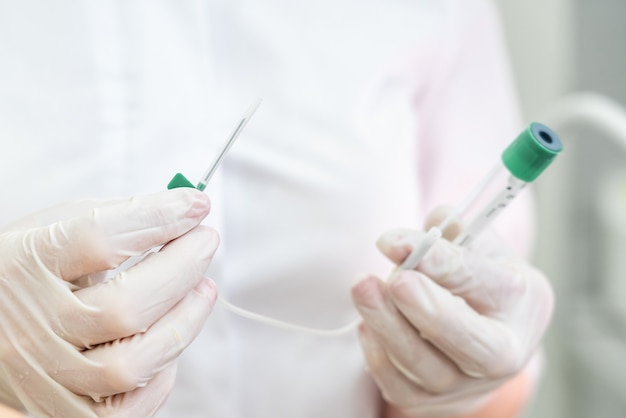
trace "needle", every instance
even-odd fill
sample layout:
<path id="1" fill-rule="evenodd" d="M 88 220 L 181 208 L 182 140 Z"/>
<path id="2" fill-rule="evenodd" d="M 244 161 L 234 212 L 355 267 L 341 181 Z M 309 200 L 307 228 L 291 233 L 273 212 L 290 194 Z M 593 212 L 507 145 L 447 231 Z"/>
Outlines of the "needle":
<path id="1" fill-rule="evenodd" d="M 196 187 L 199 190 L 203 192 L 211 178 L 221 163 L 224 157 L 243 129 L 261 104 L 261 99 L 256 99 L 250 106 L 242 118 L 235 127 L 231 134 L 225 142 L 220 151 L 199 182 Z"/>

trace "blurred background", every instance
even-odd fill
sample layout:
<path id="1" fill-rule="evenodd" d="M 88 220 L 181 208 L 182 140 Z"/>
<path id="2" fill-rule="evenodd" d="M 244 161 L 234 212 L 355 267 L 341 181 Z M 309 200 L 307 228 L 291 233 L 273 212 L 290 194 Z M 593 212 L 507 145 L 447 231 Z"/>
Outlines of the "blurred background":
<path id="1" fill-rule="evenodd" d="M 512 66 L 520 97 L 525 122 L 536 120 L 546 123 L 560 134 L 566 151 L 535 185 L 539 209 L 538 243 L 534 260 L 549 276 L 554 286 L 557 300 L 555 317 L 547 338 L 544 376 L 525 418 L 557 418 L 626 417 L 626 242 L 626 113 L 623 107 L 626 102 L 626 50 L 623 46 L 626 38 L 626 3 L 622 0 L 528 0 L 521 2 L 498 0 Z"/>

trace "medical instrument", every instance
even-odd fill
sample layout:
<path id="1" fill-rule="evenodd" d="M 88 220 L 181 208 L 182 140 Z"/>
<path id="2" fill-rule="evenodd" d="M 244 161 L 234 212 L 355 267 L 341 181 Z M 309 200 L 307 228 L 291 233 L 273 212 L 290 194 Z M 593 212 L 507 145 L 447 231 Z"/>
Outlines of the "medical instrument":
<path id="1" fill-rule="evenodd" d="M 177 173 L 172 179 L 168 185 L 168 189 L 183 187 L 190 187 L 195 188 L 201 191 L 204 191 L 208 183 L 221 163 L 224 157 L 249 121 L 261 104 L 261 99 L 257 98 L 249 107 L 225 142 L 217 155 L 203 175 L 197 185 L 195 186 L 183 175 L 181 173 Z"/>
<path id="2" fill-rule="evenodd" d="M 398 269 L 414 269 L 423 257 L 441 236 L 446 227 L 458 216 L 466 212 L 471 205 L 478 201 L 492 183 L 499 175 L 504 167 L 509 174 L 506 185 L 457 238 L 454 242 L 459 245 L 467 245 L 499 214 L 528 183 L 536 179 L 562 150 L 562 145 L 558 136 L 547 126 L 536 122 L 531 124 L 505 150 L 502 155 L 502 163 L 496 166 L 443 222 L 429 230 L 422 241 L 416 246 Z M 339 336 L 354 330 L 360 322 L 360 316 L 341 328 L 326 330 L 306 327 L 261 315 L 236 306 L 218 296 L 217 300 L 230 311 L 240 316 L 269 325 L 284 329 L 299 331 L 320 336 Z M 230 148 L 260 104 L 260 100 L 256 100 L 250 107 L 231 134 L 196 187 L 181 174 L 177 173 L 168 185 L 168 189 L 180 187 L 194 187 L 202 191 Z"/>
<path id="3" fill-rule="evenodd" d="M 501 213 L 527 184 L 535 180 L 551 163 L 562 150 L 562 144 L 557 134 L 548 127 L 540 123 L 533 122 L 503 151 L 501 158 L 501 163 L 497 164 L 457 208 L 456 208 L 437 226 L 430 228 L 425 237 L 412 251 L 399 267 L 401 269 L 415 269 L 423 257 L 441 236 L 446 227 L 457 217 L 463 214 L 489 190 L 489 186 L 499 179 L 505 178 L 504 184 L 497 186 L 501 189 L 458 236 L 452 242 L 460 246 L 467 246 L 474 240 L 481 231 Z"/>

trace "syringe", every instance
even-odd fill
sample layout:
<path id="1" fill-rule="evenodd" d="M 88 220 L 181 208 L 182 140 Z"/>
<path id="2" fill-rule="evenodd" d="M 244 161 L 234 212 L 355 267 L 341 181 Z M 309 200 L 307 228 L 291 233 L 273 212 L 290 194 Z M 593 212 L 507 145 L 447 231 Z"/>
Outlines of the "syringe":
<path id="1" fill-rule="evenodd" d="M 412 251 L 399 267 L 401 269 L 414 269 L 428 251 L 442 235 L 442 231 L 457 217 L 465 213 L 472 204 L 481 198 L 484 193 L 493 182 L 504 173 L 507 177 L 503 188 L 489 202 L 485 207 L 453 241 L 457 245 L 464 246 L 469 245 L 487 225 L 493 221 L 496 217 L 518 194 L 529 183 L 535 180 L 550 164 L 562 150 L 562 144 L 557 134 L 546 126 L 540 123 L 534 122 L 529 125 L 505 150 L 502 154 L 501 161 L 478 185 L 458 207 L 449 214 L 447 218 L 437 226 L 431 228 L 423 239 Z"/>

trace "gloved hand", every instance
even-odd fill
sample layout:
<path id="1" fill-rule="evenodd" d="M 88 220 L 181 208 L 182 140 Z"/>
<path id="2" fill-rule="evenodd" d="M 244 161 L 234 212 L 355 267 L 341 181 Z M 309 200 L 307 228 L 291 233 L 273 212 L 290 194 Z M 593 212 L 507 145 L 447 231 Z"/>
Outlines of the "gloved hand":
<path id="1" fill-rule="evenodd" d="M 490 396 L 499 386 L 522 370 L 536 352 L 551 315 L 553 303 L 552 291 L 544 276 L 528 264 L 503 253 L 495 254 L 493 248 L 504 248 L 501 242 L 495 241 L 495 234 L 488 234 L 471 249 L 459 247 L 444 239 L 439 240 L 423 259 L 415 270 L 395 271 L 386 283 L 371 275 L 356 284 L 353 290 L 353 299 L 363 319 L 359 332 L 369 371 L 379 387 L 385 400 L 406 416 L 417 417 L 448 417 L 471 412 L 489 400 Z M 395 263 L 400 264 L 425 233 L 416 231 L 393 230 L 384 234 L 377 243 L 379 249 Z M 481 253 L 481 248 L 489 248 L 488 255 Z"/>
<path id="2" fill-rule="evenodd" d="M 203 277 L 218 243 L 218 236 L 213 230 L 198 225 L 208 214 L 210 208 L 208 197 L 192 188 L 169 191 L 117 201 L 86 201 L 54 207 L 18 222 L 0 232 L 0 401 L 26 410 L 35 417 L 152 417 L 166 398 L 174 382 L 176 358 L 198 333 L 209 314 L 216 297 L 215 284 Z M 106 281 L 102 272 L 117 267 L 130 257 L 143 255 L 147 251 L 164 244 L 160 251 L 151 253 L 135 265 Z"/>

